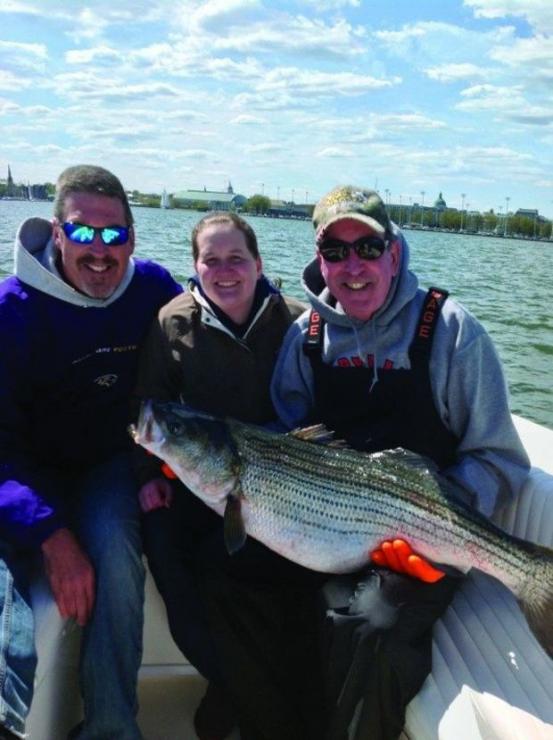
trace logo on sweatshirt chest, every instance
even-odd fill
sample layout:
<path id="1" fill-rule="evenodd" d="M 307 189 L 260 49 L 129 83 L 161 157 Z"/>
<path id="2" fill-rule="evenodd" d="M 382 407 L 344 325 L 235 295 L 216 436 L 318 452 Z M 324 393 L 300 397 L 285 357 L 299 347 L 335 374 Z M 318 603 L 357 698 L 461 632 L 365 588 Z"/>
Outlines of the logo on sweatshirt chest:
<path id="1" fill-rule="evenodd" d="M 93 382 L 97 385 L 103 388 L 110 388 L 116 383 L 118 379 L 118 375 L 111 373 L 109 373 L 96 377 Z"/>
<path id="2" fill-rule="evenodd" d="M 352 367 L 364 367 L 372 369 L 374 366 L 375 359 L 373 354 L 367 354 L 365 358 L 355 355 L 348 357 L 343 356 L 338 358 L 335 363 L 336 366 L 341 368 Z M 393 369 L 394 363 L 391 359 L 386 359 L 382 366 L 383 369 L 388 370 Z"/>

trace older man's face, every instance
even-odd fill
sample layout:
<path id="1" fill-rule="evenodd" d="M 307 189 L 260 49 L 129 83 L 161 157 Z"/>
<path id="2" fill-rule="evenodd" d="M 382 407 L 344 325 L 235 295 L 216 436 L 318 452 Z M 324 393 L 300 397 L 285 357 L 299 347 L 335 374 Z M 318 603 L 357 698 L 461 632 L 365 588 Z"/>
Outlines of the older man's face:
<path id="1" fill-rule="evenodd" d="M 399 242 L 393 242 L 389 248 L 378 258 L 374 260 L 361 259 L 353 250 L 349 250 L 348 256 L 340 262 L 330 262 L 325 260 L 318 251 L 318 256 L 321 272 L 330 291 L 348 315 L 356 319 L 367 320 L 384 304 L 393 279 L 399 269 Z M 325 237 L 352 243 L 364 236 L 375 234 L 369 226 L 352 219 L 343 219 L 331 225 L 325 233 Z"/>
<path id="2" fill-rule="evenodd" d="M 124 244 L 115 246 L 105 244 L 97 232 L 91 244 L 78 244 L 71 241 L 65 234 L 60 223 L 54 218 L 54 239 L 61 256 L 61 267 L 65 280 L 83 294 L 96 298 L 107 298 L 116 290 L 125 275 L 130 257 L 134 249 L 134 231 L 130 228 L 128 241 Z M 89 225 L 95 227 L 118 226 L 127 226 L 124 207 L 118 198 L 93 193 L 75 192 L 66 197 L 64 205 L 64 221 Z"/>

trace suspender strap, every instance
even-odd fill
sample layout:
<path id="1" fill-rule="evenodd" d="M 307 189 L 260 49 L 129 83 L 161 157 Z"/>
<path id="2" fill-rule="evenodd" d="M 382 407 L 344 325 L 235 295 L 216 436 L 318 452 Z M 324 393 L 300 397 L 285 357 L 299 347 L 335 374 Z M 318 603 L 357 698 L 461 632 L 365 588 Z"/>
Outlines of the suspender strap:
<path id="1" fill-rule="evenodd" d="M 319 313 L 312 309 L 309 315 L 308 329 L 306 338 L 303 347 L 305 354 L 312 357 L 321 356 L 323 335 L 323 321 Z"/>
<path id="2" fill-rule="evenodd" d="M 409 350 L 409 354 L 412 361 L 416 358 L 418 360 L 424 359 L 428 362 L 432 345 L 432 342 L 438 318 L 449 293 L 439 288 L 431 287 L 427 292 L 419 318 L 417 329 Z"/>

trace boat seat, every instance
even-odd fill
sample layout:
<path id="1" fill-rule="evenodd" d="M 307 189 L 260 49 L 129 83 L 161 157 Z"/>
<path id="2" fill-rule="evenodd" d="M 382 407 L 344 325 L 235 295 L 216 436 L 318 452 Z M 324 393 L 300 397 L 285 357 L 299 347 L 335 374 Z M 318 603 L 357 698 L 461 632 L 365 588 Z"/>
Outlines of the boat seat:
<path id="1" fill-rule="evenodd" d="M 432 671 L 419 693 L 408 706 L 404 736 L 410 740 L 538 740 L 553 740 L 553 660 L 546 655 L 532 634 L 512 593 L 496 580 L 478 572 L 469 575 L 447 611 L 434 627 Z M 553 431 L 515 417 L 519 433 L 529 453 L 533 467 L 519 499 L 495 518 L 497 524 L 516 536 L 553 548 L 553 468 L 551 461 Z"/>

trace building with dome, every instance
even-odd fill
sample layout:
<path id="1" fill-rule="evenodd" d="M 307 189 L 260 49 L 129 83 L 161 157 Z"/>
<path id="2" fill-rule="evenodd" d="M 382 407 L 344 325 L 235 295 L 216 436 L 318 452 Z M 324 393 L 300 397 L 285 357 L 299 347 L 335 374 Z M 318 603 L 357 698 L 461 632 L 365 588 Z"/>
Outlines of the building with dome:
<path id="1" fill-rule="evenodd" d="M 434 209 L 440 212 L 441 212 L 447 209 L 447 204 L 443 197 L 442 192 L 440 192 L 438 198 L 435 200 L 434 205 Z"/>

